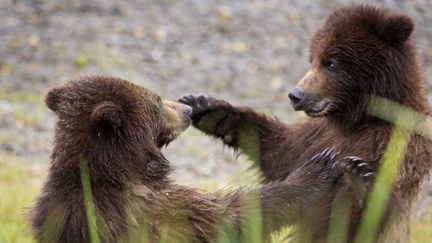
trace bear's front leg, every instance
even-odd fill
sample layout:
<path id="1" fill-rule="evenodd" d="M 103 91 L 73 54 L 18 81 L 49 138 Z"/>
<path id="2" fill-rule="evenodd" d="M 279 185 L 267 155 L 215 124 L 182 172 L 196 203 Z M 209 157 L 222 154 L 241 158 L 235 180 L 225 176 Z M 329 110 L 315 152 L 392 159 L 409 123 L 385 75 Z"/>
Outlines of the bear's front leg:
<path id="1" fill-rule="evenodd" d="M 266 182 L 282 179 L 285 172 L 294 169 L 295 165 L 288 163 L 294 160 L 292 151 L 292 145 L 299 138 L 293 135 L 292 129 L 275 118 L 269 118 L 247 107 L 235 107 L 226 101 L 217 99 L 204 94 L 191 94 L 180 98 L 179 101 L 192 107 L 193 111 L 192 118 L 194 126 L 205 133 L 219 138 L 226 144 L 235 149 L 239 149 L 253 161 L 255 166 L 259 167 L 263 173 Z M 284 170 L 275 171 L 275 168 L 284 168 Z"/>
<path id="2" fill-rule="evenodd" d="M 277 230 L 284 226 L 294 224 L 300 221 L 317 220 L 314 218 L 308 219 L 309 213 L 314 212 L 324 205 L 326 201 L 330 201 L 332 197 L 332 190 L 339 180 L 341 176 L 340 170 L 335 166 L 337 162 L 338 153 L 328 148 L 317 154 L 294 171 L 283 181 L 269 183 L 264 185 L 261 190 L 262 212 L 266 222 L 272 230 Z"/>

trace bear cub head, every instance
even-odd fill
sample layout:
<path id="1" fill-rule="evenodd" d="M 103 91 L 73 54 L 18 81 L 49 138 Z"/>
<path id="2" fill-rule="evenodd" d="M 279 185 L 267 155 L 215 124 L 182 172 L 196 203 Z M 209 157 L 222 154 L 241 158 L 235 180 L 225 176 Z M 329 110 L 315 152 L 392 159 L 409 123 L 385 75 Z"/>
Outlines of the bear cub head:
<path id="1" fill-rule="evenodd" d="M 420 111 L 426 110 L 425 98 L 419 70 L 410 38 L 414 28 L 414 22 L 408 16 L 392 13 L 387 10 L 367 5 L 354 6 L 337 9 L 312 36 L 309 55 L 310 69 L 289 94 L 291 103 L 295 110 L 304 110 L 309 117 L 328 117 L 348 126 L 352 126 L 364 120 L 371 97 L 377 96 L 392 100 Z"/>
<path id="2" fill-rule="evenodd" d="M 93 181 L 103 181 L 115 184 L 121 184 L 130 180 L 140 183 L 159 185 L 169 171 L 168 162 L 160 152 L 160 148 L 172 141 L 190 125 L 192 109 L 186 105 L 171 101 L 163 100 L 156 94 L 149 90 L 124 80 L 118 78 L 99 76 L 92 76 L 81 78 L 51 89 L 47 94 L 45 100 L 47 106 L 56 113 L 58 118 L 53 153 L 53 172 L 74 171 L 66 168 L 76 167 L 82 158 L 88 162 Z"/>

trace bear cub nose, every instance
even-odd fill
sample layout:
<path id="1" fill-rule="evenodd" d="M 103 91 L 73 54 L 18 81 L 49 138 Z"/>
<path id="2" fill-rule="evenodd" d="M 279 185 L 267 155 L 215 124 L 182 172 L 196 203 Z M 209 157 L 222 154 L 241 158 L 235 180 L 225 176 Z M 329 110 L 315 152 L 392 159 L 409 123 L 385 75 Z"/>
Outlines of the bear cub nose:
<path id="1" fill-rule="evenodd" d="M 294 107 L 299 105 L 304 98 L 305 95 L 304 92 L 297 88 L 294 88 L 289 94 L 288 96 L 291 100 L 291 102 Z"/>

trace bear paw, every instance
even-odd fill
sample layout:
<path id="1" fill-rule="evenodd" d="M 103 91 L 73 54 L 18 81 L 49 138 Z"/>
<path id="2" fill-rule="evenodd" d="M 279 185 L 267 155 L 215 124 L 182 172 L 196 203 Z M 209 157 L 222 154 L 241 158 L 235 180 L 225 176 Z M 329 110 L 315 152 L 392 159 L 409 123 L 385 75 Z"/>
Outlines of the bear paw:
<path id="1" fill-rule="evenodd" d="M 219 100 L 212 97 L 206 94 L 189 94 L 185 96 L 184 96 L 179 99 L 179 102 L 190 106 L 193 110 L 192 117 L 196 116 L 200 114 L 208 112 L 217 110 L 227 105 L 228 103 L 222 100 Z"/>
<path id="2" fill-rule="evenodd" d="M 205 94 L 189 94 L 179 99 L 179 102 L 188 105 L 193 108 L 192 117 L 193 125 L 204 132 L 210 134 L 217 135 L 221 134 L 215 134 L 217 128 L 223 120 L 227 119 L 228 113 L 227 108 L 232 106 L 228 102 L 214 98 Z M 227 140 L 230 139 L 228 135 Z M 219 132 L 220 133 L 226 133 L 224 132 Z"/>
<path id="3" fill-rule="evenodd" d="M 335 165 L 337 164 L 337 157 L 339 153 L 334 150 L 330 148 L 326 148 L 326 149 L 312 157 L 312 158 L 303 165 L 303 170 L 307 172 L 307 174 L 313 174 L 314 171 L 319 179 L 326 181 L 327 179 L 334 183 L 338 181 L 341 175 L 340 171 L 338 169 Z"/>
<path id="4" fill-rule="evenodd" d="M 371 166 L 363 161 L 361 158 L 354 156 L 348 156 L 343 158 L 339 164 L 339 166 L 342 170 L 344 172 L 359 179 L 363 182 L 365 186 L 370 186 L 374 178 L 374 173 Z"/>
<path id="5" fill-rule="evenodd" d="M 355 187 L 359 190 L 361 194 L 366 195 L 369 190 L 371 186 L 374 179 L 375 175 L 372 168 L 369 164 L 364 162 L 361 158 L 354 156 L 347 156 L 342 159 L 338 164 L 338 168 L 339 167 L 343 173 L 347 175 Z"/>

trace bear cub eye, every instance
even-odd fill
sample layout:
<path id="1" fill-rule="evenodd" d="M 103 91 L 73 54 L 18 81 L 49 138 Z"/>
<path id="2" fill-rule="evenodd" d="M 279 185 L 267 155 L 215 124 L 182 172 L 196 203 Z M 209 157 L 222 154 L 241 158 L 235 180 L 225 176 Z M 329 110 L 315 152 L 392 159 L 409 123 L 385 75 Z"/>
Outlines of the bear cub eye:
<path id="1" fill-rule="evenodd" d="M 323 64 L 323 65 L 327 71 L 333 74 L 336 72 L 336 67 L 337 65 L 336 60 L 332 59 L 330 59 L 326 61 Z"/>

